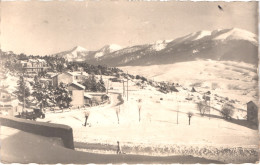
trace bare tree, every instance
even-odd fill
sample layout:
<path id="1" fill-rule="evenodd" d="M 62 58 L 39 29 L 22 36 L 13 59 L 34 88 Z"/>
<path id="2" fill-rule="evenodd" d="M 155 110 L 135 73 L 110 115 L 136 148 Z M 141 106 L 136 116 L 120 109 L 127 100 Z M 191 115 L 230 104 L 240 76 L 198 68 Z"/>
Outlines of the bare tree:
<path id="1" fill-rule="evenodd" d="M 116 113 L 118 122 L 119 125 L 119 119 L 120 109 L 120 105 L 118 109 L 116 109 Z"/>
<path id="2" fill-rule="evenodd" d="M 225 103 L 220 111 L 220 113 L 224 119 L 230 119 L 231 121 L 231 117 L 234 113 L 234 106 L 230 103 Z"/>
<path id="3" fill-rule="evenodd" d="M 201 116 L 205 116 L 204 115 L 208 110 L 209 112 L 209 106 L 207 101 L 201 101 L 197 103 L 197 108 L 200 113 Z"/>
<path id="4" fill-rule="evenodd" d="M 190 121 L 193 115 L 193 113 L 192 112 L 188 112 L 187 114 L 189 119 L 189 124 L 190 126 Z"/>
<path id="5" fill-rule="evenodd" d="M 137 102 L 138 102 L 138 106 L 139 116 L 139 123 L 141 119 L 141 113 L 142 103 L 142 99 L 138 99 Z"/>

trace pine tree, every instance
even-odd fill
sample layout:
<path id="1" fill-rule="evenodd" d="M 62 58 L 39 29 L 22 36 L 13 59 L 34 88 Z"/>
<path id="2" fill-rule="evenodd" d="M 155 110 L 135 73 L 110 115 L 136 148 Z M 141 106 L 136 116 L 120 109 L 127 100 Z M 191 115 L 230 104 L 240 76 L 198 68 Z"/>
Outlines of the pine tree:
<path id="1" fill-rule="evenodd" d="M 44 84 L 40 83 L 37 76 L 35 76 L 34 81 L 33 90 L 34 90 L 32 94 L 37 100 L 41 110 L 46 107 L 48 107 L 52 105 L 53 104 L 53 100 L 52 96 L 54 95 L 53 92 L 53 90 L 49 90 L 49 86 L 48 86 Z"/>
<path id="2" fill-rule="evenodd" d="M 16 92 L 15 93 L 17 96 L 19 101 L 23 103 L 23 109 L 27 103 L 28 105 L 28 98 L 30 95 L 30 90 L 25 81 L 23 76 L 20 76 L 18 83 L 18 87 Z"/>
<path id="3" fill-rule="evenodd" d="M 66 108 L 70 106 L 70 103 L 72 100 L 71 96 L 68 90 L 65 85 L 66 84 L 61 83 L 60 84 L 56 89 L 54 93 L 55 96 L 55 100 L 59 107 L 62 108 Z"/>

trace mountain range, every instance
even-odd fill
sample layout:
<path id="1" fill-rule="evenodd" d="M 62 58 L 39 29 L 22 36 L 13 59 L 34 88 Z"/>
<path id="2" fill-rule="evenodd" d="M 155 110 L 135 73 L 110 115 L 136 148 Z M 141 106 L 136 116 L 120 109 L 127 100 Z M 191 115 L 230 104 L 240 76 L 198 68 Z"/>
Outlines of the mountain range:
<path id="1" fill-rule="evenodd" d="M 179 62 L 192 61 L 200 59 L 206 59 L 232 61 L 240 61 L 257 65 L 258 63 L 258 40 L 257 35 L 245 30 L 236 28 L 230 29 L 220 29 L 212 31 L 201 31 L 189 34 L 185 36 L 171 40 L 163 40 L 157 41 L 151 44 L 136 45 L 124 48 L 114 44 L 112 45 L 107 45 L 100 49 L 95 51 L 89 51 L 86 49 L 78 46 L 70 50 L 56 54 L 54 54 L 65 58 L 69 61 L 85 61 L 91 64 L 97 64 L 111 66 L 133 66 L 156 65 L 176 63 Z"/>

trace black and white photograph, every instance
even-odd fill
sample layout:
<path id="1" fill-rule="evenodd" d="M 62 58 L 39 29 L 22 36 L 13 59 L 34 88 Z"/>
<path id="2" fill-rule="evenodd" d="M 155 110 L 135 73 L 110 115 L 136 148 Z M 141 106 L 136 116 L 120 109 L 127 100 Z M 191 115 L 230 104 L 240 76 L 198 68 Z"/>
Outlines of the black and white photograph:
<path id="1" fill-rule="evenodd" d="M 62 1 L 1 1 L 0 44 L 0 163 L 43 164 L 195 164 L 224 164 L 259 163 L 259 140 L 258 117 L 259 98 L 258 93 L 258 20 L 258 2 L 223 2 L 162 1 L 90 0 Z"/>

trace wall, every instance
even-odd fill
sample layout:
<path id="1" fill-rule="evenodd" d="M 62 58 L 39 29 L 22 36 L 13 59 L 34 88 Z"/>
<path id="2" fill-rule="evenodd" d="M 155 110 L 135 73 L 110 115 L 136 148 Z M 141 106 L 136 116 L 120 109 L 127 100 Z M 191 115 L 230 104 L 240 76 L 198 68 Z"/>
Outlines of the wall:
<path id="1" fill-rule="evenodd" d="M 50 137 L 57 137 L 62 139 L 63 143 L 66 148 L 74 149 L 73 132 L 71 127 L 65 125 L 48 123 L 43 122 L 39 122 L 22 119 L 17 118 L 13 117 L 9 117 L 0 115 L 0 119 L 1 125 L 13 128 L 18 129 L 22 131 L 31 133 L 43 136 Z"/>
<path id="2" fill-rule="evenodd" d="M 257 107 L 254 103 L 250 102 L 252 103 L 248 103 L 247 106 L 247 120 L 251 121 L 255 123 L 259 122 L 257 120 L 259 119 L 257 118 L 258 116 L 258 108 Z"/>
<path id="3" fill-rule="evenodd" d="M 73 81 L 73 77 L 72 76 L 65 73 L 61 73 L 63 74 L 58 75 L 58 84 L 60 84 L 62 82 L 66 84 L 72 83 Z"/>
<path id="4" fill-rule="evenodd" d="M 83 106 L 84 104 L 84 90 L 73 90 L 72 93 L 72 100 L 71 105 L 74 106 Z"/>
<path id="5" fill-rule="evenodd" d="M 63 74 L 58 75 L 53 78 L 53 85 L 56 87 L 62 82 L 66 84 L 72 83 L 73 81 L 73 77 L 72 76 L 65 73 L 61 73 Z"/>

